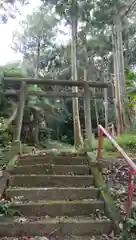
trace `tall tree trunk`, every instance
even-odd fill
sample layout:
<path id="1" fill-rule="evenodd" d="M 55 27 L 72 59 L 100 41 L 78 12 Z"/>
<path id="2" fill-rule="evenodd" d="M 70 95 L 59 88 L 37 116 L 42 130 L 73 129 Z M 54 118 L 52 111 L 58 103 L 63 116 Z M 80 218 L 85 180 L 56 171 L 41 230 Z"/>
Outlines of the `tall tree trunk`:
<path id="1" fill-rule="evenodd" d="M 36 64 L 35 77 L 38 78 L 39 68 L 40 54 L 41 40 L 39 36 L 37 39 L 37 53 L 36 60 Z"/>
<path id="2" fill-rule="evenodd" d="M 108 132 L 108 91 L 106 87 L 104 90 L 104 104 L 105 118 L 105 128 Z M 104 77 L 104 81 L 106 82 L 106 77 Z"/>
<path id="3" fill-rule="evenodd" d="M 114 114 L 116 114 L 116 104 L 115 91 L 115 77 L 113 76 L 111 76 L 111 86 L 112 90 L 111 88 L 112 92 L 112 96 L 114 108 Z M 114 126 L 115 128 L 115 124 L 114 122 Z M 117 128 L 117 125 L 116 126 Z M 117 131 L 116 130 L 116 132 L 117 132 Z"/>
<path id="4" fill-rule="evenodd" d="M 129 48 L 129 30 L 128 19 L 125 15 L 124 17 L 123 22 L 124 27 L 123 30 L 123 35 L 124 45 L 124 49 L 128 50 Z M 128 69 L 129 67 L 129 55 L 128 51 L 125 51 L 124 54 L 124 65 L 125 69 Z"/>
<path id="5" fill-rule="evenodd" d="M 121 123 L 122 130 L 121 128 L 121 133 L 123 133 L 125 129 L 124 130 L 125 125 L 126 117 L 125 115 L 123 101 L 125 100 L 122 98 L 126 96 L 124 96 L 125 94 L 125 86 L 124 69 L 124 61 L 123 57 L 122 38 L 122 37 L 121 20 L 119 15 L 117 16 L 116 17 L 116 24 L 115 28 L 116 26 L 117 38 L 117 48 L 118 60 L 118 64 L 119 68 L 118 69 L 119 83 L 120 99 L 120 105 L 121 121 L 122 125 Z"/>
<path id="6" fill-rule="evenodd" d="M 78 1 L 74 0 L 72 2 L 72 18 L 71 16 L 72 24 L 72 35 L 71 52 L 71 56 L 72 74 L 72 79 L 73 81 L 77 81 L 78 80 L 77 69 L 77 50 L 76 46 L 77 40 L 77 2 Z M 79 114 L 79 109 L 78 98 L 73 98 L 73 114 L 74 132 L 74 143 L 76 148 L 77 148 L 83 145 L 83 141 L 81 132 L 81 128 Z M 78 92 L 78 87 L 73 87 L 72 90 L 74 92 Z"/>
<path id="7" fill-rule="evenodd" d="M 117 130 L 118 134 L 125 132 L 130 126 L 130 122 L 128 104 L 127 94 L 126 92 L 124 66 L 123 48 L 122 33 L 122 27 L 121 20 L 119 14 L 116 14 L 114 17 L 114 23 L 113 42 L 113 51 L 114 69 L 115 85 L 115 89 L 116 109 L 116 114 L 117 126 Z"/>
<path id="8" fill-rule="evenodd" d="M 121 86 L 120 91 L 121 89 L 121 98 L 122 106 L 123 122 L 124 126 L 123 127 L 123 132 L 126 132 L 130 126 L 131 121 L 130 118 L 130 114 L 128 104 L 128 98 L 126 90 L 125 73 L 124 60 L 124 56 L 123 51 L 124 53 L 123 47 L 122 32 L 122 28 L 123 28 L 121 19 L 119 18 L 119 43 L 120 59 L 120 65 L 121 81 Z"/>
<path id="9" fill-rule="evenodd" d="M 84 110 L 85 124 L 86 140 L 89 140 L 88 145 L 88 146 L 91 150 L 93 141 L 92 124 L 91 113 L 90 94 L 90 90 L 88 85 L 86 84 L 84 88 Z M 88 80 L 88 60 L 87 47 L 86 34 L 82 36 L 82 40 L 84 48 L 84 59 L 85 63 L 84 70 L 84 81 L 87 82 Z"/>
<path id="10" fill-rule="evenodd" d="M 121 65 L 120 58 L 120 45 L 119 40 L 120 42 L 119 27 L 119 22 L 120 20 L 116 14 L 114 17 L 114 46 L 115 54 L 114 63 L 114 67 L 115 85 L 115 93 L 116 105 L 116 109 L 117 127 L 117 133 L 119 134 L 123 133 L 124 129 L 123 118 L 123 111 L 122 106 L 123 108 L 121 94 L 122 93 L 121 89 L 122 85 L 122 81 L 121 76 L 122 78 L 121 72 L 121 68 L 120 63 Z"/>
<path id="11" fill-rule="evenodd" d="M 114 76 L 115 92 L 115 106 L 116 120 L 117 132 L 119 135 L 121 131 L 120 112 L 120 106 L 119 91 L 119 85 L 118 72 L 117 68 L 118 70 L 118 62 L 117 58 L 118 60 L 117 51 L 117 42 L 116 29 L 115 24 L 116 26 L 115 18 L 114 16 L 113 36 L 113 55 L 114 71 Z"/>
<path id="12" fill-rule="evenodd" d="M 37 145 L 39 145 L 39 136 L 40 128 L 38 119 L 39 113 L 37 110 L 34 116 L 35 121 L 34 134 L 34 143 Z M 36 63 L 35 78 L 38 78 L 39 71 L 39 67 L 40 53 L 41 41 L 39 36 L 37 39 L 37 50 Z"/>

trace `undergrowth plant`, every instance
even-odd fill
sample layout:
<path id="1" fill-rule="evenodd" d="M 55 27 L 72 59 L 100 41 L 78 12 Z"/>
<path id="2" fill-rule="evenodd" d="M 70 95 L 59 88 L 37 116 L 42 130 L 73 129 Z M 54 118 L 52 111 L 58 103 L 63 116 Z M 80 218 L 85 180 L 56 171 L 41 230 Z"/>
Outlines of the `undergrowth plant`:
<path id="1" fill-rule="evenodd" d="M 124 230 L 122 234 L 121 232 L 120 240 L 135 240 L 136 238 L 136 200 L 133 205 L 133 207 L 131 211 L 131 215 L 130 216 L 126 218 L 125 226 L 125 230 Z"/>
<path id="2" fill-rule="evenodd" d="M 8 205 L 6 204 L 0 204 L 0 215 L 3 216 L 8 216 L 9 215 L 8 212 Z"/>
<path id="3" fill-rule="evenodd" d="M 12 209 L 11 209 L 9 204 L 4 203 L 0 203 L 0 216 L 3 217 L 9 217 L 16 216 L 20 216 L 20 213 L 19 212 Z"/>
<path id="4" fill-rule="evenodd" d="M 120 135 L 116 137 L 115 138 L 115 139 L 117 142 L 121 147 L 126 149 L 127 150 L 135 150 L 136 146 L 136 134 L 131 133 L 127 133 L 125 134 Z M 109 140 L 105 138 L 103 140 L 103 149 L 106 151 L 117 151 L 113 146 Z"/>

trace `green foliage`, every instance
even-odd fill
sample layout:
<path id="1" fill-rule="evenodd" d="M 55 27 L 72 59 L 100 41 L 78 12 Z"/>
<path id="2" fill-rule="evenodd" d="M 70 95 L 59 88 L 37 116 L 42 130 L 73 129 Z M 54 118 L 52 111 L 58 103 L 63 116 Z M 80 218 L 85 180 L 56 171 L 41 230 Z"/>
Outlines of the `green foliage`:
<path id="1" fill-rule="evenodd" d="M 9 209 L 8 204 L 0 204 L 0 215 L 7 216 L 9 215 L 9 210 L 8 212 Z"/>
<path id="2" fill-rule="evenodd" d="M 13 49 L 20 52 L 24 55 L 23 63 L 23 67 L 10 66 L 4 69 L 4 76 L 22 77 L 24 76 L 35 77 L 38 69 L 38 76 L 51 79 L 71 79 L 71 65 L 70 61 L 71 57 L 71 50 L 70 43 L 64 46 L 56 43 L 56 28 L 58 31 L 58 25 L 63 18 L 67 24 L 71 24 L 72 13 L 77 14 L 80 26 L 77 38 L 77 49 L 78 75 L 79 79 L 83 79 L 84 73 L 84 68 L 86 67 L 88 71 L 88 79 L 95 81 L 104 80 L 104 71 L 106 70 L 109 76 L 113 73 L 112 52 L 111 29 L 113 10 L 115 6 L 120 9 L 126 5 L 125 0 L 104 0 L 96 1 L 84 0 L 86 1 L 78 0 L 78 11 L 74 13 L 72 7 L 72 1 L 60 0 L 56 1 L 52 0 L 42 0 L 43 4 L 41 8 L 37 8 L 32 14 L 28 15 L 25 21 L 21 22 L 22 26 L 21 32 L 15 33 L 13 37 Z M 32 126 L 38 124 L 40 128 L 39 132 L 41 141 L 45 141 L 52 128 L 51 137 L 53 138 L 68 143 L 73 143 L 73 129 L 72 108 L 72 101 L 67 100 L 65 101 L 60 100 L 59 105 L 56 101 L 45 98 L 37 97 L 29 97 L 25 109 L 25 113 L 23 127 L 30 130 L 31 140 L 33 139 L 32 132 Z M 104 125 L 104 107 L 101 99 L 97 101 L 97 105 L 100 123 Z M 97 136 L 97 128 L 94 104 L 92 100 L 91 109 L 93 132 L 94 130 Z M 126 82 L 129 87 L 132 85 L 135 77 L 133 72 L 130 71 L 126 71 Z M 114 104 L 109 102 L 109 122 L 115 122 Z M 84 129 L 83 108 L 83 101 L 79 100 L 82 129 Z M 41 90 L 48 90 L 45 86 L 41 87 L 37 86 L 31 86 L 30 88 L 38 91 Z M 0 107 L 0 108 L 3 117 L 4 113 L 4 109 L 7 109 L 7 99 L 6 104 Z M 135 34 L 136 29 L 134 25 L 133 26 L 130 37 Z M 108 88 L 108 96 L 111 97 L 111 92 Z M 86 48 L 87 52 L 85 57 L 84 50 Z M 26 133 L 23 128 L 22 135 Z M 50 90 L 55 90 L 53 86 Z M 131 63 L 131 59 L 129 59 L 129 63 Z M 40 125 L 44 122 L 44 126 Z M 123 27 L 123 31 L 125 31 L 124 26 Z M 107 81 L 111 80 L 109 77 Z M 12 101 L 10 97 L 9 102 Z M 131 46 L 133 44 L 127 44 Z M 135 100 L 133 97 L 133 103 Z"/>
<path id="3" fill-rule="evenodd" d="M 56 34 L 58 21 L 51 7 L 49 6 L 45 6 L 47 7 L 38 8 L 31 14 L 26 17 L 25 21 L 21 22 L 21 27 L 22 27 L 20 32 L 14 32 L 13 37 L 13 41 L 12 48 L 16 51 L 22 53 L 24 57 L 24 60 L 23 65 L 28 75 L 35 76 L 40 74 L 40 69 L 43 69 L 48 68 L 48 55 L 52 50 L 56 37 L 55 32 Z"/>
<path id="4" fill-rule="evenodd" d="M 3 117 L 0 117 L 0 144 L 3 148 L 4 147 L 11 144 L 12 138 L 12 132 L 8 129 L 6 128 L 5 130 L 5 121 Z"/>
<path id="5" fill-rule="evenodd" d="M 0 2 L 0 24 L 8 23 L 7 22 L 9 18 L 15 18 L 18 13 L 19 9 L 18 10 L 19 4 L 17 3 L 24 4 L 28 2 L 27 0 L 4 0 Z"/>
<path id="6" fill-rule="evenodd" d="M 11 143 L 13 139 L 13 135 L 11 131 L 9 129 L 5 129 L 7 130 L 0 131 L 0 145 L 3 147 L 9 146 Z"/>
<path id="7" fill-rule="evenodd" d="M 120 234 L 119 240 L 135 240 L 135 234 L 132 234 L 128 232 L 124 231 L 124 232 Z"/>
<path id="8" fill-rule="evenodd" d="M 11 209 L 9 204 L 4 203 L 0 203 L 0 216 L 3 217 L 9 217 L 16 216 L 20 216 L 20 213 L 19 212 L 12 209 Z"/>
<path id="9" fill-rule="evenodd" d="M 136 72 L 135 74 L 132 70 L 128 69 L 127 69 L 125 73 L 126 79 L 126 86 L 131 88 L 135 86 L 136 78 Z M 136 94 L 134 93 L 128 93 L 129 99 L 129 105 L 132 110 L 132 114 L 133 112 L 135 115 L 136 109 Z M 135 127 L 133 122 L 132 126 L 133 125 L 131 128 L 132 132 L 133 132 Z"/>
<path id="10" fill-rule="evenodd" d="M 21 78 L 25 77 L 26 73 L 24 69 L 23 69 L 21 64 L 19 60 L 18 62 L 15 62 L 7 64 L 3 66 L 0 66 L 0 74 L 2 74 L 2 77 L 23 77 Z"/>
<path id="11" fill-rule="evenodd" d="M 52 100 L 44 97 L 30 96 L 29 96 L 26 103 L 25 109 L 24 120 L 23 125 L 22 136 L 26 135 L 24 128 L 27 124 L 27 130 L 30 129 L 30 133 L 29 136 L 31 140 L 34 139 L 33 132 L 33 128 L 38 124 L 41 132 L 42 129 L 42 134 L 39 133 L 39 140 L 43 142 L 44 139 L 44 142 L 47 135 L 48 137 L 48 129 L 52 128 L 54 124 L 54 122 L 59 123 L 63 123 L 68 114 L 69 114 L 66 106 L 62 100 L 58 101 L 55 100 L 57 99 Z M 0 139 L 0 143 L 3 147 L 4 146 L 9 143 L 12 139 L 12 127 L 11 125 L 11 129 L 7 129 L 6 124 L 6 120 L 11 117 L 13 110 L 14 103 L 16 102 L 16 99 L 11 97 L 8 98 L 4 96 L 3 91 L 4 93 L 5 82 L 2 83 L 4 83 L 1 88 L 0 97 L 0 132 L 1 130 Z M 9 77 L 24 77 L 22 67 L 20 70 L 20 64 L 10 64 L 8 65 L 0 68 L 0 70 L 4 76 Z M 40 87 L 36 85 L 32 85 L 34 86 L 29 86 L 29 90 L 42 91 L 41 87 Z M 12 88 L 16 88 L 20 87 L 16 84 L 14 85 L 13 86 L 11 82 L 11 86 Z M 23 136 L 23 141 L 27 141 L 24 138 Z M 43 135 L 43 129 L 46 134 L 44 133 Z M 42 125 L 44 122 L 44 128 Z"/>
<path id="12" fill-rule="evenodd" d="M 126 81 L 126 86 L 129 87 L 133 87 L 136 80 L 136 72 L 135 74 L 132 70 L 128 69 L 125 71 Z"/>
<path id="13" fill-rule="evenodd" d="M 56 1 L 52 0 L 42 0 L 44 6 L 48 5 L 48 4 L 53 6 L 54 7 L 56 12 L 61 18 L 65 19 L 67 24 L 71 24 L 71 17 L 75 14 L 77 15 L 80 20 L 84 22 L 88 21 L 89 22 L 91 16 L 90 12 L 92 8 L 93 10 L 94 5 L 93 1 L 87 0 L 83 0 L 85 1 L 80 0 L 78 1 L 78 5 L 75 13 L 75 9 L 73 7 L 73 1 L 69 0 L 60 0 Z"/>
<path id="14" fill-rule="evenodd" d="M 128 133 L 115 137 L 115 139 L 120 146 L 126 150 L 127 149 L 135 150 L 136 146 L 136 135 L 131 133 Z M 113 146 L 108 139 L 104 138 L 103 143 L 103 149 L 106 151 L 117 151 Z"/>
<path id="15" fill-rule="evenodd" d="M 136 201 L 135 203 L 134 201 L 133 206 L 131 210 L 131 214 L 130 217 L 127 217 L 125 223 L 126 228 L 125 229 L 123 232 L 122 234 L 121 232 L 120 240 L 135 240 L 136 238 L 135 230 L 136 228 Z"/>
<path id="16" fill-rule="evenodd" d="M 130 131 L 131 132 L 134 134 L 136 134 L 136 120 L 133 120 L 131 124 Z"/>

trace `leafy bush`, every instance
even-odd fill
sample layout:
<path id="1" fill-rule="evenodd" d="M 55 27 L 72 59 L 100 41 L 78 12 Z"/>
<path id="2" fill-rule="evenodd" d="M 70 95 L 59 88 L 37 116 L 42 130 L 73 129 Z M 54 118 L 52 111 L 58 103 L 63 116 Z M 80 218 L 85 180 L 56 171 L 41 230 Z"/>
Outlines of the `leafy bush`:
<path id="1" fill-rule="evenodd" d="M 0 203 L 0 217 L 4 217 L 2 216 L 6 217 L 17 216 L 21 216 L 20 212 L 15 210 L 11 208 L 10 208 L 9 204 L 4 203 Z"/>
<path id="2" fill-rule="evenodd" d="M 126 133 L 128 134 L 125 134 L 115 137 L 115 139 L 120 146 L 125 149 L 131 149 L 131 150 L 135 149 L 136 145 L 136 135 L 131 133 Z M 109 140 L 105 138 L 103 140 L 103 149 L 107 151 L 116 151 L 116 150 Z"/>
<path id="3" fill-rule="evenodd" d="M 134 135 L 134 132 L 136 135 L 136 120 L 133 120 L 133 121 L 130 128 L 130 133 L 131 131 Z"/>
<path id="4" fill-rule="evenodd" d="M 125 227 L 124 231 L 122 232 L 120 236 L 120 240 L 135 240 L 136 238 L 136 202 L 134 202 L 133 207 L 131 210 L 131 215 L 128 217 L 126 219 L 124 223 L 126 224 L 124 225 Z"/>

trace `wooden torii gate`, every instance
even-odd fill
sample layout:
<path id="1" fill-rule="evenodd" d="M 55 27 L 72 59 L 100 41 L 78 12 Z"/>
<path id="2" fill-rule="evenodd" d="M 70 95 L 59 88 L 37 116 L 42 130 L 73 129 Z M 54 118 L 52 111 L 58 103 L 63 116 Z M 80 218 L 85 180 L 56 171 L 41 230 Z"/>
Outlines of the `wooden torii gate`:
<path id="1" fill-rule="evenodd" d="M 92 136 L 90 136 L 90 126 L 91 122 L 90 109 L 91 108 L 90 103 L 90 99 L 92 98 L 90 88 L 108 88 L 108 84 L 104 82 L 81 81 L 65 80 L 44 80 L 40 79 L 24 78 L 18 78 L 4 77 L 3 82 L 5 86 L 8 85 L 19 84 L 19 89 L 15 90 L 16 89 L 5 89 L 4 94 L 7 96 L 18 96 L 19 100 L 17 114 L 16 128 L 15 131 L 14 140 L 19 141 L 20 141 L 21 132 L 23 119 L 25 103 L 26 100 L 28 95 L 39 96 L 51 97 L 55 98 L 60 97 L 80 98 L 84 98 L 84 102 L 85 110 L 84 114 L 85 120 L 85 125 L 86 139 L 91 140 L 92 140 Z M 55 92 L 49 91 L 51 92 L 41 91 L 29 91 L 27 88 L 28 85 L 43 85 L 71 87 L 76 86 L 81 88 L 82 86 L 83 90 L 83 93 L 75 92 Z M 102 95 L 101 94 L 96 97 L 102 97 Z"/>

